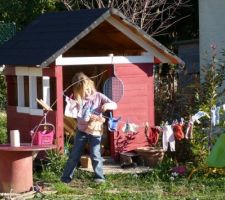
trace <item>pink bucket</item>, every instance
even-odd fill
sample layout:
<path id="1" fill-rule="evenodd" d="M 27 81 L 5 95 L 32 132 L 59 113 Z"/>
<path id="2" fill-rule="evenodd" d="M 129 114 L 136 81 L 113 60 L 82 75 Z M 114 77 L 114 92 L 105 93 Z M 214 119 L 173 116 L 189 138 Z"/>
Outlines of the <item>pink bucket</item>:
<path id="1" fill-rule="evenodd" d="M 53 130 L 49 131 L 47 130 L 43 130 L 45 131 L 38 131 L 34 136 L 33 141 L 33 145 L 49 145 L 53 144 L 54 135 L 54 131 Z"/>
<path id="2" fill-rule="evenodd" d="M 52 145 L 54 140 L 55 129 L 54 125 L 48 123 L 46 124 L 40 124 L 40 125 L 36 127 L 36 131 L 31 132 L 32 142 L 33 145 Z M 41 131 L 40 128 L 40 127 L 42 127 Z"/>

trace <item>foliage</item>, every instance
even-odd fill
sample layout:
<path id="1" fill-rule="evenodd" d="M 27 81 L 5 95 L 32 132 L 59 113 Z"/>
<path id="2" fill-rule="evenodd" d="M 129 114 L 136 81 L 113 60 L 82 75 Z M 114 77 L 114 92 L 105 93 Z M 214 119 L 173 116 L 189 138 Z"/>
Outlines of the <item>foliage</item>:
<path id="1" fill-rule="evenodd" d="M 63 5 L 58 1 L 54 0 L 1 0 L 0 3 L 0 21 L 3 21 L 7 23 L 11 23 L 14 22 L 19 30 L 20 30 L 36 18 L 41 14 L 47 11 L 52 11 L 61 10 Z"/>
<path id="2" fill-rule="evenodd" d="M 1 112 L 0 115 L 0 144 L 6 143 L 7 141 L 7 136 L 6 121 L 6 114 L 3 112 Z"/>
<path id="3" fill-rule="evenodd" d="M 59 152 L 55 150 L 49 150 L 51 151 L 47 151 L 46 161 L 44 160 L 42 165 L 43 169 L 42 176 L 44 178 L 55 177 L 55 178 L 61 175 L 64 168 L 65 163 L 68 157 Z"/>
<path id="4" fill-rule="evenodd" d="M 217 58 L 218 56 L 216 50 L 216 48 L 213 44 L 211 47 L 212 52 L 211 53 L 211 57 L 206 51 L 206 55 L 207 59 L 205 59 L 206 63 L 206 64 L 201 67 L 201 71 L 203 79 L 201 84 L 199 90 L 197 90 L 196 97 L 198 101 L 198 105 L 200 109 L 205 111 L 209 113 L 213 105 L 216 105 L 220 100 L 221 95 L 224 93 L 221 89 L 225 76 L 225 71 L 224 64 L 221 60 Z"/>
<path id="5" fill-rule="evenodd" d="M 8 23 L 0 22 L 0 45 L 12 38 L 14 36 L 16 32 L 16 27 L 15 23 Z"/>
<path id="6" fill-rule="evenodd" d="M 170 124 L 175 119 L 180 120 L 181 117 L 186 118 L 188 118 L 190 113 L 191 106 L 190 106 L 193 101 L 192 96 L 190 95 L 184 95 L 184 91 L 183 93 L 184 88 L 180 88 L 178 84 L 179 84 L 178 80 L 180 71 L 183 71 L 178 66 L 172 65 L 165 64 L 161 65 L 155 66 L 154 77 L 154 82 L 155 80 L 154 86 L 155 86 L 154 90 L 155 98 L 154 97 L 155 103 L 155 110 L 156 124 L 160 125 L 162 121 L 166 122 L 167 120 Z"/>
<path id="7" fill-rule="evenodd" d="M 0 72 L 0 110 L 5 110 L 7 101 L 6 100 L 6 84 L 4 74 L 3 76 L 2 72 Z"/>
<path id="8" fill-rule="evenodd" d="M 215 45 L 211 45 L 211 56 L 206 51 L 206 57 L 205 62 L 206 64 L 201 67 L 202 81 L 199 88 L 196 88 L 196 99 L 195 104 L 198 109 L 206 112 L 211 116 L 211 110 L 213 106 L 215 106 L 223 100 L 223 94 L 224 92 L 222 88 L 225 77 L 225 70 L 223 60 L 219 59 L 217 54 Z M 201 124 L 196 127 L 195 132 L 196 137 L 193 141 L 193 151 L 196 151 L 196 158 L 198 154 L 198 156 L 200 159 L 198 163 L 203 165 L 206 157 L 211 149 L 213 141 L 212 134 L 213 128 L 211 122 L 208 118 L 207 120 L 203 120 Z M 222 122 L 219 127 L 223 126 Z"/>

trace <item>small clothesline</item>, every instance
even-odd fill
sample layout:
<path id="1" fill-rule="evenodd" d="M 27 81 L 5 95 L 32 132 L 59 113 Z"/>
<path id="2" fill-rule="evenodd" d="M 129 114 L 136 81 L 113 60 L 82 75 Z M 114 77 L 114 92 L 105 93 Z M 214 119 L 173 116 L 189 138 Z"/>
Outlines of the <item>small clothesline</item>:
<path id="1" fill-rule="evenodd" d="M 33 130 L 35 133 L 39 127 L 40 124 L 43 123 L 44 120 L 46 120 L 46 118 L 50 110 L 47 110 L 47 111 L 43 117 L 40 121 L 37 127 L 36 125 L 35 128 Z M 84 79 L 77 81 L 71 84 L 63 90 L 63 94 L 61 94 L 65 97 L 66 97 L 65 92 L 74 85 L 84 80 Z M 106 70 L 94 76 L 90 77 L 90 79 L 93 79 L 99 76 L 100 76 L 108 70 Z M 125 124 L 130 123 L 129 120 L 125 121 L 121 121 L 120 119 L 119 123 L 121 123 Z M 57 97 L 56 99 L 52 104 L 50 107 L 51 108 L 56 104 L 57 100 Z M 190 121 L 197 121 L 198 123 L 198 119 L 196 120 L 197 119 L 192 120 L 194 119 L 191 119 L 187 122 L 190 123 Z M 146 124 L 144 125 L 136 125 L 139 127 L 145 127 L 146 125 Z M 107 116 L 103 116 L 104 118 L 109 119 L 111 119 Z M 224 110 L 225 110 L 225 104 L 222 105 Z M 210 118 L 214 119 L 213 117 Z M 198 111 L 201 112 L 203 111 Z M 174 121 L 176 121 L 175 119 Z"/>

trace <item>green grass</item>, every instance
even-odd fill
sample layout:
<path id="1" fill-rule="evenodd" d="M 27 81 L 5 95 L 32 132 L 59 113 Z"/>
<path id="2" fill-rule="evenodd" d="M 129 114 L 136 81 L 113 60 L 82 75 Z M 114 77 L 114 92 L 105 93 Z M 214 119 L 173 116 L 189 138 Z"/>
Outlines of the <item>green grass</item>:
<path id="1" fill-rule="evenodd" d="M 59 176 L 55 176 L 52 180 L 54 181 L 49 180 L 52 189 L 58 192 L 55 194 L 42 196 L 43 199 L 66 199 L 103 200 L 125 200 L 123 199 L 142 200 L 152 199 L 159 200 L 172 200 L 176 199 L 183 200 L 211 200 L 209 199 L 218 200 L 225 199 L 225 173 L 219 174 L 215 173 L 207 175 L 199 171 L 192 175 L 190 180 L 187 176 L 181 177 L 177 177 L 173 180 L 170 180 L 171 174 L 161 169 L 156 169 L 151 172 L 143 174 L 119 174 L 106 176 L 106 183 L 98 185 L 93 182 L 92 175 L 93 174 L 79 170 L 77 171 L 73 180 L 68 186 L 59 181 Z"/>

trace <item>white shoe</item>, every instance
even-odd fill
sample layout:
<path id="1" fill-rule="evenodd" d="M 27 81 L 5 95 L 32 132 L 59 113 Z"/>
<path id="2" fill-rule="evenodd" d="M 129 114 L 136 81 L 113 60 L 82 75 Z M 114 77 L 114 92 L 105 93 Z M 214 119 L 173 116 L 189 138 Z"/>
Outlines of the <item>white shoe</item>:
<path id="1" fill-rule="evenodd" d="M 102 183 L 106 182 L 105 181 L 105 179 L 94 179 L 95 182 L 99 184 Z"/>

